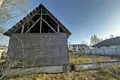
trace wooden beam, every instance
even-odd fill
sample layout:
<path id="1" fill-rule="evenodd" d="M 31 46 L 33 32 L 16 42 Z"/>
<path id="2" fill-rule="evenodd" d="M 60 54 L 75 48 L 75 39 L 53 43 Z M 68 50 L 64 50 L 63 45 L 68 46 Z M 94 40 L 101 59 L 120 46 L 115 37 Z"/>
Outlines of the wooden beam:
<path id="1" fill-rule="evenodd" d="M 24 33 L 24 29 L 25 25 L 22 25 L 21 33 Z"/>
<path id="2" fill-rule="evenodd" d="M 52 30 L 56 33 L 57 33 L 48 22 L 47 22 L 43 19 L 42 19 Z"/>
<path id="3" fill-rule="evenodd" d="M 44 9 L 44 10 L 49 17 L 57 24 L 58 24 L 58 21 L 54 19 L 53 18 L 53 17 L 48 11 Z"/>
<path id="4" fill-rule="evenodd" d="M 28 30 L 24 33 L 28 33 L 35 25 L 41 18 L 39 18 Z"/>
<path id="5" fill-rule="evenodd" d="M 49 15 L 47 14 L 43 14 L 42 12 L 42 15 Z M 41 15 L 39 12 L 37 15 Z"/>
<path id="6" fill-rule="evenodd" d="M 57 24 L 57 28 L 58 34 L 60 32 L 60 28 L 59 24 Z"/>
<path id="7" fill-rule="evenodd" d="M 40 34 L 42 31 L 42 8 L 41 10 L 41 15 L 40 19 L 41 17 L 40 22 Z"/>
<path id="8" fill-rule="evenodd" d="M 24 25 L 36 15 L 37 15 L 40 10 L 37 10 L 39 11 L 35 11 L 37 12 L 31 15 L 29 13 L 29 16 L 31 16 L 29 19 L 25 20 L 24 24 L 23 22 Z M 19 27 L 17 28 L 16 29 L 14 32 L 18 31 L 21 27 Z"/>

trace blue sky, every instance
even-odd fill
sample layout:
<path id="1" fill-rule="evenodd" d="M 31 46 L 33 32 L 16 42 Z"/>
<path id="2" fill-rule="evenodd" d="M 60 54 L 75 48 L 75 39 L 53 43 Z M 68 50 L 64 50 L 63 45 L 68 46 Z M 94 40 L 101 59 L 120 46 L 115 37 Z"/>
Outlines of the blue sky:
<path id="1" fill-rule="evenodd" d="M 36 7 L 41 3 L 46 7 L 47 7 L 50 12 L 59 20 L 72 32 L 72 34 L 69 39 L 69 42 L 72 43 L 82 43 L 83 41 L 90 42 L 90 37 L 95 34 L 99 37 L 103 38 L 108 37 L 112 34 L 118 36 L 120 36 L 120 4 L 120 0 L 29 0 L 29 5 L 31 9 L 28 11 L 30 11 Z M 10 21 L 9 22 L 10 24 L 6 26 L 9 27 L 10 27 L 21 19 L 24 16 L 20 17 L 22 16 L 18 17 L 17 18 Z"/>

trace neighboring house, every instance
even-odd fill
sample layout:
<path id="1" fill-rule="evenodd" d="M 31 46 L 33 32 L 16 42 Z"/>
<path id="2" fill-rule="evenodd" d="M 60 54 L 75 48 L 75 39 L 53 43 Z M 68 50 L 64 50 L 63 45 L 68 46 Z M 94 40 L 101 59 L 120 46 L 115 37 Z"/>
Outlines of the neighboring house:
<path id="1" fill-rule="evenodd" d="M 100 42 L 92 46 L 92 47 L 97 48 L 110 47 L 120 47 L 120 37 L 114 37 L 116 38 L 107 39 Z"/>
<path id="2" fill-rule="evenodd" d="M 69 46 L 69 50 L 73 52 L 79 52 L 83 53 L 83 51 L 89 49 L 89 47 L 85 44 L 70 44 Z"/>
<path id="3" fill-rule="evenodd" d="M 85 51 L 85 53 L 98 54 L 120 54 L 120 37 L 114 37 L 116 38 L 107 39 L 100 42 L 92 46 L 94 48 L 87 50 L 89 51 Z"/>

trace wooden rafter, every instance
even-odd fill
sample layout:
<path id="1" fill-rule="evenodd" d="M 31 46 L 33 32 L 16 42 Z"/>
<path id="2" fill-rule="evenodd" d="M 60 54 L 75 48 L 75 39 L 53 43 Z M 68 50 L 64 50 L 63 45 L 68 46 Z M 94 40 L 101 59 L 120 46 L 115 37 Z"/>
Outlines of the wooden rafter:
<path id="1" fill-rule="evenodd" d="M 56 33 L 57 33 L 52 27 L 46 20 L 42 19 L 52 30 Z"/>
<path id="2" fill-rule="evenodd" d="M 41 18 L 39 18 L 28 30 L 24 33 L 28 33 L 35 25 Z"/>
<path id="3" fill-rule="evenodd" d="M 24 24 L 22 25 L 24 25 L 28 22 L 36 15 L 37 15 L 40 10 L 37 10 L 39 11 L 35 11 L 37 12 L 33 14 L 29 19 L 25 20 Z M 14 32 L 18 31 L 21 27 L 18 27 Z M 29 15 L 30 15 L 30 14 L 29 13 Z"/>

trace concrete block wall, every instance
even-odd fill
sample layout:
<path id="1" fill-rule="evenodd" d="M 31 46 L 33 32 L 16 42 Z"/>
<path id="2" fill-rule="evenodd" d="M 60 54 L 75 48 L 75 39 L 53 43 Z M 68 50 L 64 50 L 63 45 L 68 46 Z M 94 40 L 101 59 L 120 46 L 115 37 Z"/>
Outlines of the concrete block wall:
<path id="1" fill-rule="evenodd" d="M 51 66 L 68 65 L 69 63 L 69 57 L 68 50 L 67 39 L 67 35 L 64 33 L 51 33 L 47 34 L 49 33 L 35 34 L 28 33 L 26 34 L 13 34 L 11 38 L 10 39 L 9 47 L 8 50 L 8 54 L 10 61 L 16 61 L 18 60 L 24 63 L 21 64 L 25 66 L 25 67 L 30 66 L 36 66 L 34 67 L 41 66 Z M 9 61 L 5 62 L 8 63 L 8 62 Z"/>
<path id="2" fill-rule="evenodd" d="M 74 64 L 74 71 L 82 71 L 94 69 L 105 68 L 115 66 L 119 66 L 120 65 L 120 61 L 108 61 L 106 62 L 98 62 L 90 63 L 78 64 Z"/>

